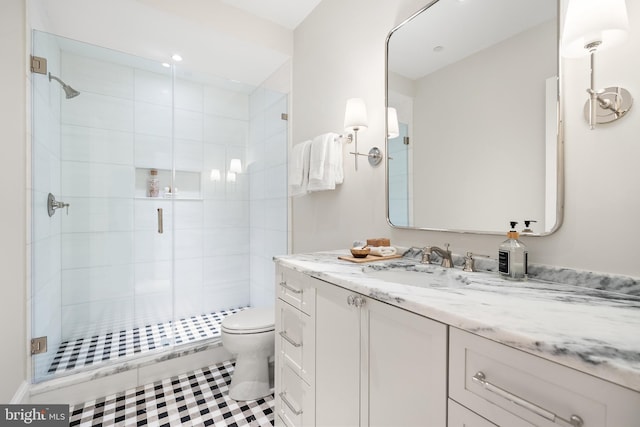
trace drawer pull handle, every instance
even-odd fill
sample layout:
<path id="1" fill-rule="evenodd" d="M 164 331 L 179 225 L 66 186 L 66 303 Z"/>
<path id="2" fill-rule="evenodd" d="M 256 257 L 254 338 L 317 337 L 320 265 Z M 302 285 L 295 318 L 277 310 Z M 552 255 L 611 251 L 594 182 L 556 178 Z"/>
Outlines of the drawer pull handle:
<path id="1" fill-rule="evenodd" d="M 286 281 L 281 281 L 280 284 L 281 286 L 290 291 L 297 294 L 301 294 L 303 290 L 294 288 L 288 285 Z"/>
<path id="2" fill-rule="evenodd" d="M 289 343 L 295 347 L 297 348 L 302 346 L 302 344 L 295 341 L 287 335 L 285 331 L 281 331 L 280 333 L 279 331 L 279 335 Z"/>
<path id="3" fill-rule="evenodd" d="M 297 416 L 302 414 L 304 412 L 301 410 L 297 410 L 292 404 L 286 397 L 285 392 L 280 392 L 279 395 L 281 399 L 285 404 L 293 413 L 293 414 Z"/>
<path id="4" fill-rule="evenodd" d="M 487 381 L 484 372 L 478 371 L 472 378 L 474 382 L 478 383 L 488 391 L 496 394 L 512 402 L 517 405 L 526 409 L 555 423 L 558 423 L 564 426 L 575 427 L 582 427 L 584 423 L 581 417 L 577 415 L 571 415 L 569 420 L 563 418 L 541 407 L 518 396 L 491 383 Z"/>

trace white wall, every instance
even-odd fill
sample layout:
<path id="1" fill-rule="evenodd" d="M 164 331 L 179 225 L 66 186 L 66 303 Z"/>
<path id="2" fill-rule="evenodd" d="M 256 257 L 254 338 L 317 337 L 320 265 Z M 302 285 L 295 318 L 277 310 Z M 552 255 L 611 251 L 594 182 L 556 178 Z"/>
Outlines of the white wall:
<path id="1" fill-rule="evenodd" d="M 0 215 L 3 226 L 2 246 L 0 244 L 0 269 L 2 273 L 2 296 L 0 300 L 0 340 L 3 344 L 0 349 L 0 402 L 9 403 L 21 384 L 26 378 L 27 321 L 25 313 L 26 289 L 26 243 L 29 238 L 26 227 L 27 221 L 26 199 L 27 195 L 26 126 L 27 97 L 26 92 L 28 78 L 26 66 L 25 7 L 23 0 L 3 0 L 0 16 L 0 46 L 5 58 L 0 69 L 0 91 L 3 95 L 0 99 L 0 123 L 2 130 L 1 156 L 4 161 L 0 173 L 0 181 L 4 183 L 3 197 L 7 202 Z"/>
<path id="2" fill-rule="evenodd" d="M 640 276 L 640 266 L 635 251 L 640 234 L 637 230 L 637 220 L 640 216 L 640 199 L 638 195 L 640 144 L 637 137 L 640 133 L 640 121 L 635 110 L 622 121 L 590 131 L 581 116 L 588 85 L 588 58 L 564 61 L 566 188 L 564 225 L 553 236 L 523 239 L 530 249 L 530 262 Z M 359 135 L 360 151 L 367 152 L 371 146 L 384 144 L 384 94 L 385 40 L 390 30 L 423 5 L 423 1 L 403 0 L 372 3 L 365 0 L 324 0 L 294 32 L 293 91 L 293 143 L 329 131 L 341 131 L 346 98 L 364 97 L 369 113 L 369 129 Z M 390 229 L 385 220 L 384 167 L 371 168 L 361 160 L 357 174 L 353 169 L 352 155 L 345 162 L 345 183 L 334 191 L 310 195 L 293 201 L 293 252 L 300 252 L 348 247 L 355 238 L 390 236 L 392 243 L 408 245 L 441 245 L 448 241 L 456 254 L 470 251 L 495 255 L 502 236 L 472 235 Z M 598 55 L 597 86 L 622 85 L 640 98 L 639 58 L 636 54 L 640 49 L 640 3 L 627 2 L 631 28 L 630 38 L 625 44 Z"/>

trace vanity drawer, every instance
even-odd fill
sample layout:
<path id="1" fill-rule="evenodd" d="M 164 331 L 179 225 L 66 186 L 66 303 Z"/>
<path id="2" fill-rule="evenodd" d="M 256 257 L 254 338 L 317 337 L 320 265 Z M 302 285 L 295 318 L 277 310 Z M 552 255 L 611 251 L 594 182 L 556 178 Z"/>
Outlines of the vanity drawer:
<path id="1" fill-rule="evenodd" d="M 278 371 L 280 375 L 280 391 L 276 391 L 275 400 L 276 414 L 285 426 L 290 427 L 311 426 L 315 425 L 314 396 L 313 388 L 299 378 L 295 372 L 287 364 L 280 364 Z"/>
<path id="2" fill-rule="evenodd" d="M 276 267 L 276 293 L 277 297 L 288 303 L 307 314 L 313 316 L 315 309 L 315 289 L 311 284 L 312 278 L 297 271 L 278 265 Z"/>
<path id="3" fill-rule="evenodd" d="M 481 417 L 453 400 L 449 399 L 448 402 L 448 418 L 447 427 L 496 427 L 496 425 Z"/>
<path id="4" fill-rule="evenodd" d="M 570 422 L 572 416 L 581 417 L 584 427 L 637 427 L 640 422 L 640 393 L 627 389 L 578 371 L 524 352 L 454 328 L 450 328 L 449 393 L 451 398 L 499 426 L 519 427 L 530 426 L 550 427 L 580 425 Z"/>
<path id="5" fill-rule="evenodd" d="M 276 336 L 279 360 L 283 363 L 286 364 L 304 380 L 309 384 L 313 384 L 315 363 L 315 329 L 314 318 L 306 314 L 280 299 L 276 303 L 277 315 L 277 321 L 278 327 Z"/>

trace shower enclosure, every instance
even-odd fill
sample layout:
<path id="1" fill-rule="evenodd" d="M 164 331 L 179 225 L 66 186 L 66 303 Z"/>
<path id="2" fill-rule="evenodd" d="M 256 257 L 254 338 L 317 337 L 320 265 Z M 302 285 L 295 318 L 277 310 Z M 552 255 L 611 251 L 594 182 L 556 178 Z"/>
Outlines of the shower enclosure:
<path id="1" fill-rule="evenodd" d="M 287 93 L 204 75 L 176 64 L 165 64 L 37 31 L 33 33 L 32 56 L 46 59 L 47 69 L 43 74 L 32 73 L 31 288 L 31 338 L 47 337 L 32 361 L 34 381 L 86 370 L 204 339 L 219 339 L 219 323 L 224 316 L 248 306 L 273 305 L 273 255 L 287 252 L 286 154 L 287 150 Z"/>

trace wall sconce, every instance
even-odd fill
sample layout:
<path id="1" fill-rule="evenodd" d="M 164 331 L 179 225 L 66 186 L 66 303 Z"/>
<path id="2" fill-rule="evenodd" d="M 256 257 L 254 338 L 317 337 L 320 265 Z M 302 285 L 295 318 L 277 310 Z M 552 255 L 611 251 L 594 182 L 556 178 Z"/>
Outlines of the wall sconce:
<path id="1" fill-rule="evenodd" d="M 357 138 L 358 131 L 366 130 L 368 126 L 366 106 L 363 100 L 359 98 L 352 98 L 347 100 L 344 123 L 344 130 L 350 134 L 347 137 L 347 142 L 354 142 L 354 149 L 356 150 L 349 153 L 353 154 L 355 159 L 355 170 L 358 171 L 358 156 L 364 156 L 368 157 L 370 165 L 374 166 L 380 163 L 382 159 L 381 151 L 377 147 L 373 147 L 368 154 L 358 153 Z"/>
<path id="2" fill-rule="evenodd" d="M 629 29 L 625 0 L 570 0 L 567 11 L 562 39 L 562 51 L 564 57 L 576 57 L 590 54 L 590 78 L 589 99 L 585 106 L 585 116 L 592 130 L 596 124 L 612 122 L 624 116 L 632 106 L 633 100 L 631 95 L 626 89 L 619 87 L 609 87 L 599 90 L 595 90 L 595 52 L 615 45 L 625 40 Z"/>
<path id="3" fill-rule="evenodd" d="M 390 140 L 399 136 L 399 126 L 397 114 L 397 110 L 392 107 L 387 107 L 387 136 Z"/>
<path id="4" fill-rule="evenodd" d="M 236 158 L 232 158 L 230 162 L 229 171 L 235 173 L 241 173 L 242 171 L 242 165 L 241 160 Z"/>
<path id="5" fill-rule="evenodd" d="M 228 171 L 226 177 L 226 181 L 229 182 L 236 182 L 236 173 L 231 171 Z"/>

